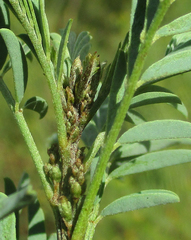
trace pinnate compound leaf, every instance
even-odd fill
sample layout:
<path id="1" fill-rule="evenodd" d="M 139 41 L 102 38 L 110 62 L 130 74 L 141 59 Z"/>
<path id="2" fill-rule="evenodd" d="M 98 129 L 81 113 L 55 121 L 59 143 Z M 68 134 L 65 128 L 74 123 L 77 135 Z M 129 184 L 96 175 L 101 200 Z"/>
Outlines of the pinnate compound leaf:
<path id="1" fill-rule="evenodd" d="M 13 73 L 15 89 L 15 94 L 16 102 L 20 103 L 22 99 L 23 98 L 27 83 L 28 73 L 27 63 L 25 55 L 21 45 L 18 40 L 14 33 L 11 30 L 7 29 L 2 29 L 1 28 L 0 33 L 3 38 L 7 48 L 11 61 Z"/>
<path id="2" fill-rule="evenodd" d="M 162 80 L 169 77 L 180 74 L 186 72 L 191 71 L 191 50 L 183 50 L 181 51 L 177 51 L 173 54 L 169 54 L 160 60 L 151 65 L 143 74 L 137 84 L 137 89 L 141 86 L 154 83 Z"/>
<path id="3" fill-rule="evenodd" d="M 35 239 L 42 240 L 46 240 L 47 238 L 45 230 L 45 226 L 44 222 L 45 220 L 43 211 L 40 207 L 40 205 L 37 199 L 36 198 L 35 202 L 31 203 L 28 207 L 28 223 L 29 221 L 28 230 L 28 240 L 37 240 Z"/>
<path id="4" fill-rule="evenodd" d="M 191 13 L 189 13 L 176 19 L 170 23 L 166 25 L 165 25 L 158 30 L 155 35 L 154 38 L 153 42 L 162 37 L 167 36 L 174 35 L 186 32 L 191 31 L 191 24 L 190 26 L 191 18 Z"/>
<path id="5" fill-rule="evenodd" d="M 103 217 L 120 213 L 122 213 L 139 209 L 144 208 L 148 208 L 154 206 L 170 203 L 175 203 L 180 201 L 178 196 L 174 193 L 170 191 L 164 190 L 146 190 L 138 193 L 133 194 L 122 197 L 116 200 L 103 209 L 100 214 L 102 218 Z"/>
<path id="6" fill-rule="evenodd" d="M 12 240 L 16 240 L 16 232 L 15 225 L 16 223 L 15 214 L 13 213 L 8 216 L 0 220 L 0 239 L 3 240 L 11 239 Z M 0 194 L 0 210 L 1 212 L 2 203 L 4 200 L 5 202 L 8 197 L 5 194 L 1 193 Z"/>
<path id="7" fill-rule="evenodd" d="M 8 9 L 4 1 L 0 0 L 0 28 L 10 28 L 10 21 Z M 8 54 L 7 49 L 5 43 L 1 35 L 0 36 L 0 53 L 1 51 L 0 58 L 0 68 L 1 70 L 5 62 L 7 57 L 7 52 Z"/>
<path id="8" fill-rule="evenodd" d="M 115 178 L 117 178 L 132 174 L 143 172 L 166 167 L 175 165 L 185 163 L 191 162 L 191 150 L 183 149 L 176 149 L 171 150 L 164 150 L 162 151 L 149 153 L 138 157 L 133 158 L 132 160 L 127 162 L 123 164 L 123 163 L 117 168 L 110 173 L 107 180 L 108 182 Z"/>
<path id="9" fill-rule="evenodd" d="M 40 114 L 40 119 L 42 119 L 46 114 L 48 110 L 48 106 L 47 102 L 43 98 L 36 96 L 34 97 L 33 97 L 27 100 L 26 103 L 25 103 L 23 108 L 25 109 L 29 109 L 37 112 Z"/>
<path id="10" fill-rule="evenodd" d="M 118 142 L 122 144 L 129 143 L 130 143 L 153 140 L 169 139 L 184 138 L 191 138 L 191 123 L 179 120 L 155 120 L 157 121 L 152 121 L 141 124 L 138 125 L 130 129 L 123 134 L 118 140 Z"/>

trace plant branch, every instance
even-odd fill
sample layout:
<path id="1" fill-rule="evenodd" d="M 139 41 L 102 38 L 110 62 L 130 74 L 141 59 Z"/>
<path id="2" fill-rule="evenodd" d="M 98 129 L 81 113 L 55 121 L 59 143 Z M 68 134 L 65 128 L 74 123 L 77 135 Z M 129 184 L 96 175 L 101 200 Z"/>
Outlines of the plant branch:
<path id="1" fill-rule="evenodd" d="M 57 129 L 59 145 L 62 152 L 67 146 L 67 137 L 66 128 L 65 124 L 64 117 L 60 95 L 58 90 L 57 87 L 56 81 L 54 76 L 54 72 L 53 68 L 52 63 L 49 58 L 47 58 L 44 52 L 41 39 L 37 38 L 36 32 L 33 25 L 30 24 L 26 15 L 21 9 L 19 3 L 19 1 L 11 0 L 9 1 L 17 14 L 17 16 L 28 35 L 33 45 L 37 55 L 43 71 L 45 75 L 51 92 L 54 109 L 56 118 L 57 125 Z"/>
<path id="2" fill-rule="evenodd" d="M 16 103 L 15 109 L 14 116 L 22 134 L 25 141 L 27 145 L 31 155 L 36 168 L 39 175 L 45 191 L 46 196 L 49 201 L 51 200 L 53 195 L 53 191 L 46 178 L 46 176 L 43 170 L 43 165 L 44 165 L 41 157 L 34 141 L 27 124 L 23 115 L 22 110 L 18 110 L 19 107 Z"/>
<path id="3" fill-rule="evenodd" d="M 151 46 L 153 37 L 159 26 L 172 1 L 170 0 L 164 0 L 160 2 L 159 7 L 157 11 L 154 19 L 145 37 L 144 43 L 143 41 L 138 55 L 130 78 L 128 84 L 124 97 L 117 112 L 117 114 L 115 118 L 114 123 L 106 139 L 106 141 L 101 153 L 100 159 L 94 175 L 94 177 L 89 187 L 85 201 L 80 214 L 75 228 L 72 236 L 72 240 L 83 240 L 89 220 L 87 216 L 89 216 L 92 210 L 95 198 L 97 194 L 98 190 L 112 150 L 117 138 L 125 117 L 130 105 L 130 102 L 134 94 L 136 85 L 140 77 L 147 54 L 150 46 Z"/>

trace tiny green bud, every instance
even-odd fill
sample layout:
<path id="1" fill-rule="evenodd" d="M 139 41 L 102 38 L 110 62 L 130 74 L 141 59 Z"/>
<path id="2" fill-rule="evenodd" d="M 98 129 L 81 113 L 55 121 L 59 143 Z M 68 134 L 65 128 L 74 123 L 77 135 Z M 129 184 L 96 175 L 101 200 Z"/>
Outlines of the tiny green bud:
<path id="1" fill-rule="evenodd" d="M 49 175 L 50 170 L 52 169 L 52 165 L 49 163 L 45 163 L 43 167 L 43 169 L 46 175 Z"/>
<path id="2" fill-rule="evenodd" d="M 52 166 L 52 169 L 50 171 L 50 175 L 53 181 L 54 179 L 56 182 L 60 182 L 62 174 L 61 173 L 60 169 L 58 165 Z"/>
<path id="3" fill-rule="evenodd" d="M 70 190 L 73 197 L 74 198 L 79 199 L 81 195 L 82 191 L 81 187 L 79 183 L 75 181 L 71 186 L 71 189 Z"/>
<path id="4" fill-rule="evenodd" d="M 72 208 L 71 204 L 65 196 L 61 196 L 59 199 L 59 201 L 58 208 L 61 215 L 66 221 L 70 221 L 72 218 Z"/>

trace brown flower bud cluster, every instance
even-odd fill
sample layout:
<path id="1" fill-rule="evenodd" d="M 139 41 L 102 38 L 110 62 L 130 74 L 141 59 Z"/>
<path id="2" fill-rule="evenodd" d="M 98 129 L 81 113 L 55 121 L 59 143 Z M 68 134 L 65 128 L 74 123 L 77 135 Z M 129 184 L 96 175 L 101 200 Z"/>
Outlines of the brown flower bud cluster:
<path id="1" fill-rule="evenodd" d="M 89 112 L 93 104 L 100 78 L 100 71 L 101 73 L 100 67 L 99 58 L 96 53 L 92 54 L 89 53 L 86 58 L 82 65 L 80 58 L 78 57 L 75 59 L 72 65 L 70 75 L 69 84 L 64 90 L 63 88 L 64 93 L 63 108 L 65 112 L 68 138 L 70 142 L 76 142 L 80 137 L 83 130 L 87 123 L 88 117 Z"/>

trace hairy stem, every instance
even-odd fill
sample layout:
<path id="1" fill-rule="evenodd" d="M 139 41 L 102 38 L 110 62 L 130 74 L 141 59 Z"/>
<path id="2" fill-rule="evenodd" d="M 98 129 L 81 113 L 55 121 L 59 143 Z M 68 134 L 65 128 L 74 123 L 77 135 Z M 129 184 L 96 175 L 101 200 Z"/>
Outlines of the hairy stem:
<path id="1" fill-rule="evenodd" d="M 117 138 L 125 117 L 126 113 L 129 109 L 130 103 L 135 91 L 136 85 L 140 77 L 147 54 L 150 46 L 151 46 L 153 37 L 159 26 L 162 20 L 172 1 L 170 0 L 164 0 L 160 2 L 159 7 L 150 28 L 145 37 L 145 41 L 141 45 L 140 50 L 135 63 L 133 71 L 129 80 L 129 83 L 127 88 L 123 99 L 118 110 L 115 118 L 114 123 L 108 135 L 104 146 L 101 153 L 100 159 L 97 166 L 94 177 L 91 184 L 90 184 L 84 204 L 78 220 L 72 236 L 72 240 L 83 240 L 86 230 L 88 223 L 88 217 L 91 213 L 96 195 L 98 190 L 111 153 L 114 145 Z"/>
<path id="2" fill-rule="evenodd" d="M 51 200 L 53 195 L 53 191 L 46 178 L 45 174 L 43 170 L 43 165 L 44 165 L 41 157 L 35 143 L 33 138 L 31 134 L 27 124 L 25 120 L 21 109 L 20 111 L 17 106 L 14 115 L 14 116 L 22 134 L 27 145 L 31 155 L 36 168 L 39 175 L 45 191 L 46 196 L 49 201 Z"/>

